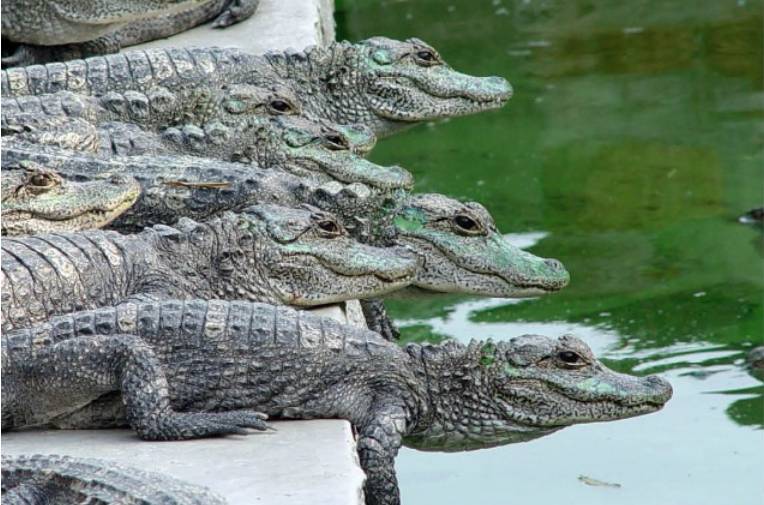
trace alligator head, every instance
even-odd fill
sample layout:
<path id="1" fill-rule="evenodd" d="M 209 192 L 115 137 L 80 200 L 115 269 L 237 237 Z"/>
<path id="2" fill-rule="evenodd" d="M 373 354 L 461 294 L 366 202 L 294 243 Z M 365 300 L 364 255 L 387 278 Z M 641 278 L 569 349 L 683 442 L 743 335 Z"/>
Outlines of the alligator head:
<path id="1" fill-rule="evenodd" d="M 424 365 L 430 386 L 431 412 L 404 442 L 408 446 L 424 450 L 453 451 L 477 449 L 530 440 L 575 424 L 617 420 L 657 411 L 672 397 L 672 388 L 668 382 L 656 376 L 637 377 L 615 372 L 602 365 L 584 342 L 570 335 L 557 339 L 536 335 L 525 335 L 506 342 L 472 342 L 467 347 L 454 343 L 438 346 L 408 345 L 407 352 Z"/>
<path id="2" fill-rule="evenodd" d="M 569 274 L 561 263 L 554 259 L 540 258 L 511 245 L 498 231 L 492 217 L 482 205 L 473 202 L 463 203 L 440 194 L 421 194 L 412 196 L 396 211 L 393 222 L 398 243 L 405 245 L 422 258 L 422 266 L 413 285 L 430 291 L 466 293 L 498 297 L 514 297 L 533 296 L 562 289 L 569 282 Z"/>
<path id="3" fill-rule="evenodd" d="M 460 73 L 449 67 L 435 49 L 419 39 L 399 41 L 382 37 L 375 37 L 357 43 L 337 42 L 326 48 L 314 47 L 303 53 L 283 52 L 270 52 L 266 57 L 271 66 L 282 78 L 300 80 L 300 88 L 308 114 L 342 123 L 360 123 L 371 127 L 378 136 L 387 136 L 416 122 L 427 121 L 469 114 L 500 107 L 511 97 L 512 89 L 509 83 L 501 77 L 476 77 Z"/>
<path id="4" fill-rule="evenodd" d="M 386 190 L 402 188 L 410 188 L 413 184 L 413 176 L 403 168 L 396 166 L 380 166 L 357 154 L 375 140 L 369 129 L 359 126 L 330 125 L 322 122 L 317 122 L 298 116 L 285 116 L 271 120 L 266 124 L 260 124 L 256 134 L 257 139 L 243 151 L 243 161 L 249 160 L 254 161 L 262 168 L 278 167 L 300 176 L 312 177 L 318 180 L 335 180 L 345 183 L 362 183 L 374 188 Z M 234 157 L 237 161 L 242 161 L 242 157 Z"/>
<path id="5" fill-rule="evenodd" d="M 178 222 L 178 228 L 183 229 L 196 249 L 207 251 L 200 254 L 186 254 L 186 257 L 213 257 L 214 268 L 209 277 L 212 294 L 229 298 L 233 295 L 239 298 L 255 301 L 302 306 L 322 305 L 354 298 L 375 297 L 406 286 L 413 280 L 418 264 L 418 258 L 402 247 L 380 248 L 361 244 L 351 237 L 333 215 L 311 207 L 293 208 L 271 205 L 256 205 L 237 213 L 228 213 L 218 220 L 203 224 L 184 219 Z M 170 245 L 168 251 L 174 255 L 174 246 Z M 199 266 L 190 266 L 191 270 L 198 271 Z"/>
<path id="6" fill-rule="evenodd" d="M 2 168 L 2 235 L 10 235 L 73 231 L 103 227 L 125 212 L 137 199 L 140 193 L 140 186 L 134 178 L 120 175 L 106 175 L 84 181 L 65 180 L 56 173 L 31 162 L 21 162 L 21 169 Z"/>
<path id="7" fill-rule="evenodd" d="M 419 39 L 410 39 L 404 42 L 381 37 L 373 37 L 357 44 L 357 57 L 358 77 L 366 104 L 376 117 L 374 129 L 380 136 L 388 135 L 412 122 L 427 121 L 470 114 L 500 107 L 511 97 L 512 89 L 509 83 L 502 77 L 476 77 L 457 72 L 448 65 L 435 49 Z"/>

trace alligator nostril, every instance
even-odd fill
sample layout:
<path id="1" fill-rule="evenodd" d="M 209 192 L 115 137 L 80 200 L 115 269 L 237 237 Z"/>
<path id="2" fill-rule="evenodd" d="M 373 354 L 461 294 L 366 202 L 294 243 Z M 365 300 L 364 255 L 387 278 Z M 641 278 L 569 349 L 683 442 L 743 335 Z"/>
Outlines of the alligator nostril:
<path id="1" fill-rule="evenodd" d="M 544 262 L 547 266 L 553 270 L 560 272 L 565 270 L 565 268 L 563 264 L 558 260 L 554 259 L 545 259 Z"/>
<path id="2" fill-rule="evenodd" d="M 659 392 L 665 396 L 670 398 L 673 393 L 673 389 L 670 383 L 664 379 L 658 376 L 652 375 L 650 376 L 644 377 L 643 381 L 647 383 L 649 387 L 662 390 Z"/>
<path id="3" fill-rule="evenodd" d="M 502 94 L 507 98 L 511 97 L 513 93 L 513 89 L 510 83 L 505 79 L 501 77 L 497 76 L 491 76 L 487 78 L 489 85 L 493 87 L 495 91 Z"/>

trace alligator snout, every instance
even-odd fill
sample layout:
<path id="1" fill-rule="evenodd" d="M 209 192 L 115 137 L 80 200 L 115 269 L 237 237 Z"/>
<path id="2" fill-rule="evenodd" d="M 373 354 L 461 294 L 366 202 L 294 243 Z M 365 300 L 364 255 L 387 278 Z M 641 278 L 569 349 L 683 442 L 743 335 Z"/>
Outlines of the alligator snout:
<path id="1" fill-rule="evenodd" d="M 647 391 L 649 391 L 648 395 L 653 403 L 657 403 L 664 404 L 673 396 L 673 389 L 671 385 L 667 380 L 655 375 L 651 375 L 643 378 L 642 381 Z"/>
<path id="2" fill-rule="evenodd" d="M 505 101 L 510 99 L 513 94 L 513 89 L 510 83 L 504 78 L 497 76 L 484 77 L 485 86 L 485 90 L 489 100 L 498 100 Z"/>
<path id="3" fill-rule="evenodd" d="M 392 254 L 386 258 L 375 272 L 376 276 L 388 281 L 398 281 L 413 277 L 421 264 L 418 256 L 403 248 L 398 247 L 391 250 Z"/>
<path id="4" fill-rule="evenodd" d="M 561 273 L 566 271 L 564 266 L 560 261 L 556 259 L 549 258 L 544 260 L 544 262 L 549 269 L 556 272 Z"/>

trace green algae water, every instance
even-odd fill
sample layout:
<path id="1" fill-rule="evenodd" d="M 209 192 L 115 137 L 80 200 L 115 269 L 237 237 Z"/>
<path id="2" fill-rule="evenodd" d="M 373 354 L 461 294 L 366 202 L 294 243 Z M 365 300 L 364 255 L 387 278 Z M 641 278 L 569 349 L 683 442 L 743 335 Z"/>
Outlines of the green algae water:
<path id="1" fill-rule="evenodd" d="M 559 504 L 762 505 L 764 498 L 764 384 L 743 367 L 745 351 L 764 342 L 764 230 L 736 222 L 737 215 L 764 204 L 764 98 L 762 1 L 720 0 L 711 2 L 583 0 L 561 1 L 515 0 L 345 0 L 337 3 L 338 38 L 353 40 L 379 35 L 402 39 L 416 36 L 434 45 L 455 69 L 477 75 L 502 75 L 512 82 L 516 94 L 503 110 L 417 127 L 379 143 L 371 158 L 384 164 L 400 163 L 416 174 L 418 191 L 434 191 L 483 203 L 493 213 L 501 230 L 536 254 L 561 259 L 572 274 L 571 285 L 559 294 L 522 301 L 446 296 L 389 304 L 407 340 L 510 338 L 527 332 L 556 336 L 569 332 L 582 337 L 613 369 L 638 375 L 658 373 L 672 382 L 676 395 L 660 413 L 616 422 L 571 427 L 537 441 L 468 453 L 442 454 L 402 450 L 397 463 L 404 504 Z"/>

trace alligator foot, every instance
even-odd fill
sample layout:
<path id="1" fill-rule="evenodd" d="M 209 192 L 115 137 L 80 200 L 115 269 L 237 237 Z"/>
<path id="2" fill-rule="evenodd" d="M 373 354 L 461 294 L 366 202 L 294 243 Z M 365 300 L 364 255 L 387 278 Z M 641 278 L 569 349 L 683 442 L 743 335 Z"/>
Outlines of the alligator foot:
<path id="1" fill-rule="evenodd" d="M 400 337 L 400 332 L 389 317 L 382 300 L 376 299 L 361 300 L 361 305 L 368 328 L 380 334 L 385 339 L 389 341 L 397 341 Z"/>
<path id="2" fill-rule="evenodd" d="M 260 0 L 232 0 L 228 5 L 218 16 L 212 24 L 213 28 L 224 28 L 242 21 L 245 20 L 254 14 L 258 6 Z"/>
<path id="3" fill-rule="evenodd" d="M 267 415 L 258 412 L 246 410 L 236 410 L 223 412 L 179 413 L 173 412 L 135 427 L 140 437 L 145 440 L 180 440 L 237 434 L 245 435 L 249 433 L 248 428 L 263 431 L 270 428 L 265 422 Z"/>

